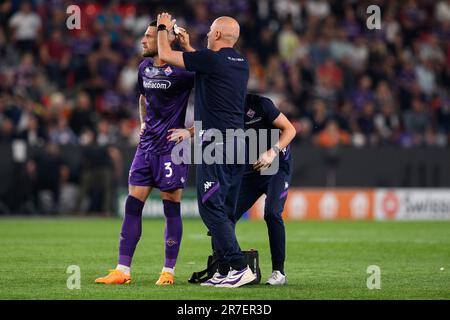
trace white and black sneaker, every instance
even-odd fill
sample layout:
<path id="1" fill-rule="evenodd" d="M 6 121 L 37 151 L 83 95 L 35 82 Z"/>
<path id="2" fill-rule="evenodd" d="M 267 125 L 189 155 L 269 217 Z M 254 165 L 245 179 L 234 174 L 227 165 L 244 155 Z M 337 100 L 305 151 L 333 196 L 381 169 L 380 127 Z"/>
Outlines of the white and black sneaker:
<path id="1" fill-rule="evenodd" d="M 213 276 L 213 277 L 204 282 L 203 282 L 199 285 L 204 286 L 214 286 L 221 283 L 223 281 L 228 277 L 223 275 L 222 275 L 218 272 L 216 272 Z"/>
<path id="2" fill-rule="evenodd" d="M 283 285 L 287 284 L 287 277 L 280 272 L 281 271 L 275 270 L 266 282 L 266 285 Z"/>
<path id="3" fill-rule="evenodd" d="M 235 288 L 238 287 L 242 286 L 251 282 L 256 279 L 256 275 L 254 274 L 248 265 L 247 266 L 247 267 L 242 270 L 237 270 L 231 269 L 228 274 L 226 278 L 219 284 L 215 285 L 215 287 Z"/>

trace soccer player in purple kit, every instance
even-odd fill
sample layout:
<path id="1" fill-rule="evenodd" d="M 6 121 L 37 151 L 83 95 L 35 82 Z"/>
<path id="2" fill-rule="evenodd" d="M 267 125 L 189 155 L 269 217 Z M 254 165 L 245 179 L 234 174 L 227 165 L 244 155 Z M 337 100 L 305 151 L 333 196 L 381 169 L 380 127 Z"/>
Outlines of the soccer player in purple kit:
<path id="1" fill-rule="evenodd" d="M 194 84 L 194 73 L 188 72 L 184 69 L 168 64 L 158 57 L 156 21 L 153 21 L 147 29 L 141 42 L 145 59 L 139 66 L 138 81 L 140 94 L 139 105 L 141 127 L 139 144 L 129 172 L 129 192 L 125 205 L 125 211 L 119 243 L 119 255 L 117 267 L 106 276 L 95 280 L 96 283 L 107 284 L 125 284 L 131 282 L 131 263 L 137 245 L 141 235 L 142 225 L 142 211 L 146 200 L 153 188 L 159 188 L 166 220 L 165 225 L 165 263 L 156 285 L 174 285 L 174 271 L 182 237 L 182 224 L 180 208 L 181 194 L 186 182 L 188 169 L 187 164 L 174 164 L 171 159 L 171 152 L 175 143 L 166 139 L 172 128 L 184 128 L 186 110 L 189 96 Z M 177 38 L 172 30 L 169 37 L 170 44 Z M 179 43 L 184 49 L 182 38 Z"/>

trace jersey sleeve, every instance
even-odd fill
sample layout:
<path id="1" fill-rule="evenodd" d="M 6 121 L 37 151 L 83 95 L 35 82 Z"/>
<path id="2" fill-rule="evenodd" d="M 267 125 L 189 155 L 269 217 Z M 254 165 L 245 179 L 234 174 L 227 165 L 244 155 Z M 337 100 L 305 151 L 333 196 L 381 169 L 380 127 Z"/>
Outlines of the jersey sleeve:
<path id="1" fill-rule="evenodd" d="M 263 97 L 259 97 L 259 104 L 261 108 L 263 118 L 269 123 L 273 123 L 274 120 L 279 116 L 281 112 L 279 110 L 269 98 Z"/>
<path id="2" fill-rule="evenodd" d="M 213 70 L 214 62 L 216 59 L 216 54 L 212 50 L 206 49 L 193 52 L 183 52 L 183 58 L 186 70 L 191 71 L 203 73 L 209 73 Z"/>

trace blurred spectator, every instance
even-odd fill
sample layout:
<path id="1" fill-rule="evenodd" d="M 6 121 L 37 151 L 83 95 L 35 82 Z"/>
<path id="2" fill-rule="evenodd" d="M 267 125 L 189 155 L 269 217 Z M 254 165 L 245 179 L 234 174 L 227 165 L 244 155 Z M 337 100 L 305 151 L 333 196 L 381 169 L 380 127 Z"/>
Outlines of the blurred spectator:
<path id="1" fill-rule="evenodd" d="M 375 115 L 374 122 L 376 128 L 380 136 L 381 144 L 388 145 L 393 144 L 395 141 L 396 135 L 400 129 L 400 120 L 398 115 L 395 110 L 394 106 L 391 104 L 383 104 L 381 107 L 379 112 Z"/>
<path id="2" fill-rule="evenodd" d="M 76 202 L 75 213 L 81 213 L 82 211 L 93 212 L 100 212 L 109 216 L 112 212 L 113 182 L 113 164 L 107 147 L 98 146 L 95 142 L 95 133 L 89 129 L 84 129 L 81 134 L 81 144 L 83 148 L 81 164 L 81 171 L 80 186 Z M 89 194 L 88 206 L 85 203 Z"/>
<path id="3" fill-rule="evenodd" d="M 112 131 L 108 121 L 104 119 L 101 119 L 97 124 L 97 133 L 96 142 L 98 146 L 108 146 L 115 143 L 116 139 Z"/>
<path id="4" fill-rule="evenodd" d="M 375 106 L 377 110 L 381 110 L 383 107 L 387 105 L 391 106 L 395 104 L 395 99 L 391 90 L 389 87 L 388 83 L 385 81 L 380 81 L 377 86 L 375 91 L 374 98 Z"/>
<path id="5" fill-rule="evenodd" d="M 32 11 L 32 7 L 30 2 L 26 1 L 21 1 L 20 10 L 11 16 L 9 22 L 9 26 L 12 31 L 12 37 L 19 51 L 24 52 L 24 51 L 35 52 L 37 46 L 37 42 L 40 32 L 42 24 L 41 17 L 36 13 Z"/>
<path id="6" fill-rule="evenodd" d="M 39 118 L 34 114 L 28 114 L 26 118 L 26 124 L 24 129 L 18 133 L 17 138 L 25 140 L 29 146 L 39 146 L 37 147 L 43 146 L 46 140 L 46 135 L 43 127 L 39 123 Z"/>
<path id="7" fill-rule="evenodd" d="M 362 76 L 358 83 L 358 84 L 357 88 L 353 91 L 352 96 L 352 100 L 353 106 L 356 112 L 360 112 L 362 111 L 364 106 L 369 102 L 373 102 L 374 100 L 374 94 L 372 88 L 371 90 L 372 82 L 372 81 L 370 77 L 366 75 L 365 75 L 363 76 Z"/>
<path id="8" fill-rule="evenodd" d="M 119 131 L 117 136 L 116 143 L 119 145 L 137 145 L 139 142 L 139 134 L 137 131 L 138 127 L 136 125 L 133 129 L 133 127 L 130 121 L 124 119 L 119 122 Z"/>
<path id="9" fill-rule="evenodd" d="M 40 54 L 40 58 L 42 63 L 46 69 L 50 80 L 58 84 L 60 88 L 65 88 L 65 77 L 68 70 L 69 65 L 71 57 L 69 46 L 64 40 L 63 42 L 62 32 L 57 29 L 52 32 L 49 40 L 44 43 L 41 47 Z"/>
<path id="10" fill-rule="evenodd" d="M 440 0 L 442 1 L 438 1 L 435 6 L 435 13 L 436 17 L 439 22 L 450 22 L 450 1 L 448 0 Z"/>
<path id="11" fill-rule="evenodd" d="M 53 143 L 58 145 L 75 144 L 77 143 L 77 137 L 68 125 L 68 120 L 63 117 L 62 117 L 58 119 L 57 123 L 49 128 L 49 140 Z"/>
<path id="12" fill-rule="evenodd" d="M 333 120 L 329 120 L 326 126 L 316 137 L 315 141 L 316 145 L 326 148 L 330 148 L 335 147 L 341 145 L 348 145 L 350 142 L 350 138 L 349 134 L 341 130 L 337 122 Z"/>
<path id="13" fill-rule="evenodd" d="M 85 92 L 81 92 L 77 94 L 75 107 L 71 115 L 70 120 L 70 127 L 78 137 L 84 128 L 87 128 L 93 130 L 94 128 L 97 116 L 95 112 L 92 107 L 91 102 L 89 95 Z"/>
<path id="14" fill-rule="evenodd" d="M 424 133 L 431 123 L 431 119 L 429 114 L 425 108 L 424 103 L 419 99 L 417 98 L 412 101 L 412 108 L 404 114 L 404 124 L 405 128 L 409 133 L 413 135 L 415 144 L 421 144 L 422 142 Z"/>
<path id="15" fill-rule="evenodd" d="M 324 18 L 330 14 L 331 8 L 328 2 L 324 0 L 310 0 L 306 1 L 306 9 L 309 16 L 314 17 L 312 18 L 320 19 Z"/>
<path id="16" fill-rule="evenodd" d="M 89 55 L 88 59 L 88 63 L 94 85 L 103 88 L 107 87 L 112 84 L 114 85 L 118 76 L 121 62 L 122 61 L 120 56 L 115 50 L 112 45 L 110 36 L 107 34 L 103 34 L 100 38 L 99 48 Z"/>
<path id="17" fill-rule="evenodd" d="M 61 184 L 65 183 L 69 176 L 69 169 L 61 157 L 59 149 L 57 145 L 53 143 L 48 143 L 44 148 L 30 159 L 26 165 L 26 169 L 30 182 L 31 192 L 28 194 L 31 194 L 33 198 L 33 203 L 35 207 L 35 211 L 39 213 L 49 213 L 54 214 L 59 212 L 58 209 L 60 198 L 60 190 Z M 50 197 L 49 197 L 41 192 L 46 191 L 50 192 Z"/>
<path id="18" fill-rule="evenodd" d="M 322 131 L 325 127 L 329 119 L 327 113 L 326 105 L 325 104 L 322 100 L 318 99 L 316 99 L 313 104 L 312 109 L 313 112 L 311 116 L 312 129 L 313 133 L 316 133 Z"/>
<path id="19" fill-rule="evenodd" d="M 324 63 L 318 66 L 317 71 L 316 80 L 317 78 L 317 85 L 315 89 L 315 94 L 317 97 L 332 103 L 337 101 L 337 97 L 338 93 L 342 86 L 342 81 L 343 77 L 341 68 L 330 58 L 327 58 Z"/>
<path id="20" fill-rule="evenodd" d="M 293 63 L 295 58 L 295 50 L 299 44 L 298 35 L 294 32 L 293 27 L 291 22 L 286 22 L 283 26 L 283 28 L 280 33 L 278 37 L 278 51 L 280 55 L 283 60 L 289 63 Z"/>
<path id="21" fill-rule="evenodd" d="M 372 143 L 370 144 L 374 144 L 376 143 L 374 133 L 375 133 L 375 129 L 374 116 L 375 110 L 373 102 L 368 101 L 364 106 L 361 114 L 358 118 L 357 121 L 358 126 L 361 131 L 361 133 L 365 135 L 366 139 Z"/>
<path id="22" fill-rule="evenodd" d="M 119 30 L 121 26 L 122 21 L 122 17 L 119 12 L 118 7 L 118 1 L 112 0 L 104 6 L 103 10 L 99 12 L 96 18 L 95 25 L 95 30 L 100 33 L 105 31 L 108 32 L 110 38 L 112 42 L 117 42 L 119 39 Z"/>
<path id="23" fill-rule="evenodd" d="M 0 119 L 0 142 L 5 143 L 11 143 L 14 137 L 14 125 L 11 119 L 7 118 L 2 118 L 4 119 Z"/>

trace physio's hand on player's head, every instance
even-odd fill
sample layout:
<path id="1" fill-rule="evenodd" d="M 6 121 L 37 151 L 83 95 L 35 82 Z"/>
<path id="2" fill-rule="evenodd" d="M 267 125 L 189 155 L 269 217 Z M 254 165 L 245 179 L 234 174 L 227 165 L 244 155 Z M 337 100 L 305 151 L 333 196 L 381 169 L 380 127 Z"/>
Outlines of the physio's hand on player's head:
<path id="1" fill-rule="evenodd" d="M 168 31 L 172 30 L 175 23 L 176 23 L 176 19 L 172 19 L 172 17 L 169 13 L 165 12 L 158 14 L 157 19 L 157 24 L 158 26 L 161 24 L 165 25 Z"/>
<path id="2" fill-rule="evenodd" d="M 270 149 L 260 155 L 259 159 L 253 164 L 253 167 L 254 169 L 260 171 L 269 168 L 272 163 L 277 155 L 273 150 L 274 149 Z"/>
<path id="3" fill-rule="evenodd" d="M 179 33 L 177 36 L 179 42 L 181 47 L 186 51 L 190 51 L 192 48 L 190 44 L 189 34 L 188 33 L 184 28 L 180 27 L 178 27 Z"/>
<path id="4" fill-rule="evenodd" d="M 169 134 L 166 138 L 170 141 L 175 141 L 176 143 L 177 144 L 181 142 L 186 139 L 189 139 L 191 136 L 191 134 L 189 130 L 185 129 L 177 129 L 173 128 L 168 130 Z"/>

